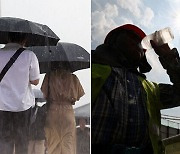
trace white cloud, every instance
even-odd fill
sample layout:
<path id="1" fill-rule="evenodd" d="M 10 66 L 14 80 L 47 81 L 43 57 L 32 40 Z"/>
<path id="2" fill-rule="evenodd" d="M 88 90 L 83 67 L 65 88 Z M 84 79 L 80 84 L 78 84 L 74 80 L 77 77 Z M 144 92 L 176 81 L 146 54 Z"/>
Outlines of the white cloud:
<path id="1" fill-rule="evenodd" d="M 91 38 L 94 45 L 100 44 L 100 42 L 103 43 L 101 42 L 104 35 L 104 26 L 106 22 L 105 16 L 102 12 L 96 11 L 92 13 L 92 24 L 91 28 L 92 34 L 92 38 Z"/>
<path id="2" fill-rule="evenodd" d="M 144 26 L 147 26 L 152 25 L 150 24 L 154 16 L 154 13 L 151 8 L 147 7 L 146 7 L 144 11 L 142 16 L 141 21 L 140 23 Z"/>
<path id="3" fill-rule="evenodd" d="M 141 4 L 141 0 L 132 0 L 134 1 L 130 0 L 117 0 L 117 2 L 119 5 L 120 6 L 124 9 L 128 9 L 135 17 L 140 18 L 141 14 L 141 7 L 140 9 Z"/>
<path id="4" fill-rule="evenodd" d="M 94 46 L 96 46 L 102 43 L 104 39 L 106 34 L 112 29 L 116 27 L 117 25 L 114 20 L 114 18 L 118 16 L 118 9 L 116 5 L 112 5 L 109 3 L 108 2 L 102 10 L 100 10 L 92 12 L 92 23 L 91 27 L 92 33 L 92 41 Z"/>
<path id="5" fill-rule="evenodd" d="M 107 18 L 112 18 L 118 16 L 118 7 L 116 5 L 112 5 L 108 3 L 105 5 L 105 7 L 104 11 Z"/>
<path id="6" fill-rule="evenodd" d="M 141 25 L 145 26 L 149 26 L 154 16 L 154 13 L 152 9 L 144 5 L 143 1 L 141 0 L 134 0 L 132 4 L 132 0 L 117 0 L 117 4 L 122 8 L 129 11 L 132 15 L 132 17 L 134 20 L 138 20 Z"/>
<path id="7" fill-rule="evenodd" d="M 133 24 L 133 21 L 130 19 L 125 17 L 121 17 L 121 23 L 124 24 Z"/>
<path id="8" fill-rule="evenodd" d="M 174 1 L 170 0 L 168 0 L 166 1 L 170 4 L 176 5 L 180 5 L 180 1 L 178 0 L 172 0 Z"/>
<path id="9" fill-rule="evenodd" d="M 132 4 L 132 0 L 117 0 L 115 4 L 106 3 L 105 7 L 104 5 L 103 7 L 102 2 L 98 2 L 95 0 L 93 0 L 94 8 L 96 8 L 96 9 L 92 14 L 91 19 L 92 23 L 91 28 L 92 38 L 92 48 L 96 47 L 97 45 L 102 43 L 107 33 L 114 28 L 120 25 L 129 23 L 133 24 L 134 23 L 137 25 L 142 26 L 149 27 L 154 16 L 154 13 L 152 9 L 144 5 L 143 1 L 141 0 L 134 0 Z M 127 16 L 128 12 L 130 12 L 132 16 Z"/>

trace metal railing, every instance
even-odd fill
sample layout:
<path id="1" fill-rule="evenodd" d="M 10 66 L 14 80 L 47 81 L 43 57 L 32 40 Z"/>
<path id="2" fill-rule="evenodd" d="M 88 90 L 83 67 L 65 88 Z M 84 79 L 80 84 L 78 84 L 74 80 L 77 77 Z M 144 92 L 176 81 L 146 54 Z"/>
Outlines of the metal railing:
<path id="1" fill-rule="evenodd" d="M 164 129 L 161 129 L 161 133 L 162 137 L 164 134 L 164 138 L 162 138 L 162 141 L 165 147 L 165 153 L 168 154 L 180 154 L 180 117 L 170 116 L 164 115 L 161 117 L 161 121 L 162 127 Z"/>

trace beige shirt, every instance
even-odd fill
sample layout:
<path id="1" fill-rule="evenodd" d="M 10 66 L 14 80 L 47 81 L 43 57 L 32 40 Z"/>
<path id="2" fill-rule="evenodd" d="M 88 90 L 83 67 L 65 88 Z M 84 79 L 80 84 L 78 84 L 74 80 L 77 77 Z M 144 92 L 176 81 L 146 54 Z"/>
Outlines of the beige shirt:
<path id="1" fill-rule="evenodd" d="M 82 86 L 79 80 L 76 75 L 64 70 L 55 70 L 57 71 L 52 71 L 51 74 L 49 82 L 49 87 L 50 91 L 49 93 L 49 97 L 51 101 L 60 103 L 60 104 L 64 102 L 69 102 L 72 104 L 73 104 L 77 101 L 85 94 Z M 47 98 L 48 94 L 48 76 L 46 73 L 41 89 L 43 93 L 45 98 Z"/>

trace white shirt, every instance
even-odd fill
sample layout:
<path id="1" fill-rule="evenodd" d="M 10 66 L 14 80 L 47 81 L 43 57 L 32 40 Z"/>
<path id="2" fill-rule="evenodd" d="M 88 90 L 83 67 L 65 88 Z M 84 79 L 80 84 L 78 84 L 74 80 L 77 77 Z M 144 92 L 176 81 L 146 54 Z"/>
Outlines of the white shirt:
<path id="1" fill-rule="evenodd" d="M 28 50 L 24 50 L 19 56 L 15 62 L 10 68 L 5 75 L 0 83 L 0 110 L 5 111 L 10 111 L 15 112 L 24 111 L 28 109 L 35 104 L 35 99 L 31 86 L 30 81 L 36 80 L 39 79 L 40 75 L 38 60 L 36 56 L 33 52 Z M 23 47 L 18 44 L 14 43 L 8 43 L 4 48 L 0 49 L 0 73 L 4 67 L 15 52 L 21 47 Z"/>

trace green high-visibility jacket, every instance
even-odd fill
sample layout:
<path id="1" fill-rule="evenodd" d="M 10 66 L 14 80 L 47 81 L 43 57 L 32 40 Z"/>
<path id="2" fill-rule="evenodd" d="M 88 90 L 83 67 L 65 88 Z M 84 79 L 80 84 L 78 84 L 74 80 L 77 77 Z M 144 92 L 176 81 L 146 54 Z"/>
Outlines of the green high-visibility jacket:
<path id="1" fill-rule="evenodd" d="M 154 154 L 161 154 L 164 152 L 164 148 L 161 141 L 160 134 L 161 119 L 160 110 L 162 107 L 162 105 L 160 101 L 159 91 L 159 87 L 158 84 L 150 82 L 139 76 L 138 77 L 138 78 L 141 82 L 147 95 L 146 103 L 147 109 L 149 116 L 149 127 L 148 125 L 149 130 L 149 134 L 153 148 L 154 152 Z M 96 64 L 92 64 L 92 106 L 95 101 L 104 83 L 109 76 L 111 72 L 111 67 L 107 65 Z"/>

